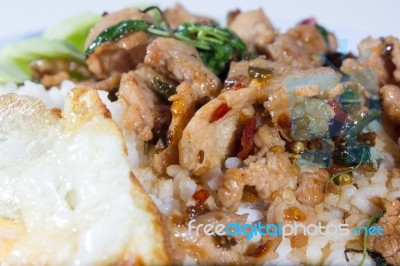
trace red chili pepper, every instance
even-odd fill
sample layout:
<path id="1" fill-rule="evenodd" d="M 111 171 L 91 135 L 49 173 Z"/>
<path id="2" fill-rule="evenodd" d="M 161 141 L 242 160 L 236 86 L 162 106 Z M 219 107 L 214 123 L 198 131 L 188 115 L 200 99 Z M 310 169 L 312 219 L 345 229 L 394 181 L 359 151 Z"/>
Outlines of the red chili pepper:
<path id="1" fill-rule="evenodd" d="M 192 197 L 196 202 L 196 206 L 198 206 L 203 205 L 210 195 L 210 192 L 204 189 L 200 189 L 200 190 L 194 193 Z"/>
<path id="2" fill-rule="evenodd" d="M 217 107 L 212 115 L 210 122 L 213 122 L 218 120 L 224 116 L 227 113 L 231 110 L 231 106 L 230 108 L 226 103 L 222 103 L 221 105 Z"/>
<path id="3" fill-rule="evenodd" d="M 254 144 L 254 137 L 256 130 L 256 118 L 254 117 L 250 117 L 245 120 L 245 123 L 240 143 L 241 144 L 239 152 L 236 156 L 242 160 L 246 159 L 250 154 L 253 148 Z"/>
<path id="4" fill-rule="evenodd" d="M 243 82 L 236 82 L 235 84 L 228 88 L 231 90 L 237 90 L 241 89 L 245 87 L 245 83 Z"/>

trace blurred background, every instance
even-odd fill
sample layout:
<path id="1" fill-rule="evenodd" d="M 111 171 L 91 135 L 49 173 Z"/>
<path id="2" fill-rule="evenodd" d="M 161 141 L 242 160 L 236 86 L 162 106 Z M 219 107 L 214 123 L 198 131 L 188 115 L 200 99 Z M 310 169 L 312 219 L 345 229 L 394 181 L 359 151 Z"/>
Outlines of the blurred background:
<path id="1" fill-rule="evenodd" d="M 400 18 L 399 14 L 400 6 L 400 1 L 392 0 L 365 0 L 361 1 L 341 0 L 330 1 L 312 0 L 297 1 L 293 0 L 232 0 L 228 1 L 216 0 L 212 1 L 206 0 L 201 1 L 195 0 L 178 0 L 182 5 L 190 11 L 216 18 L 221 24 L 225 24 L 227 11 L 239 8 L 243 10 L 247 10 L 262 7 L 275 26 L 283 31 L 305 18 L 314 16 L 320 24 L 336 33 L 340 44 L 340 50 L 355 51 L 357 43 L 363 38 L 369 36 L 378 37 L 388 35 L 400 36 Z M 163 8 L 175 4 L 175 0 L 150 1 L 136 0 L 85 0 L 81 1 L 75 0 L 14 0 L 1 3 L 0 47 L 19 39 L 36 35 L 45 29 L 68 17 L 84 12 L 92 12 L 100 14 L 106 11 L 113 11 L 130 6 L 141 6 L 157 4 Z"/>

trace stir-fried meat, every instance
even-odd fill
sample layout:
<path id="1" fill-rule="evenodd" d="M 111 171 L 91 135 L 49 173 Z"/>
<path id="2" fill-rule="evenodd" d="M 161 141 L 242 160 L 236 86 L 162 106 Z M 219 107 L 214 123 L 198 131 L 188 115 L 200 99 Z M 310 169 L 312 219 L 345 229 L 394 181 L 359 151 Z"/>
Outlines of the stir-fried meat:
<path id="1" fill-rule="evenodd" d="M 122 99 L 129 104 L 129 106 L 123 117 L 124 125 L 127 129 L 133 130 L 141 140 L 146 141 L 153 139 L 153 133 L 152 131 L 155 126 L 156 118 L 165 117 L 166 119 L 165 123 L 169 123 L 169 111 L 167 106 L 160 103 L 156 95 L 151 90 L 141 76 L 132 70 L 122 76 L 120 90 L 120 99 Z"/>
<path id="2" fill-rule="evenodd" d="M 182 82 L 177 88 L 177 93 L 169 98 L 173 102 L 171 107 L 172 119 L 171 123 L 168 129 L 167 136 L 167 141 L 168 146 L 164 149 L 156 153 L 153 158 L 151 163 L 155 172 L 161 174 L 165 172 L 167 166 L 175 164 L 179 164 L 178 143 L 182 136 L 183 131 L 186 126 L 194 114 L 196 106 L 196 95 L 190 83 L 186 82 Z"/>
<path id="3" fill-rule="evenodd" d="M 220 265 L 238 264 L 243 265 L 248 264 L 252 262 L 252 258 L 244 255 L 248 245 L 248 241 L 244 240 L 240 241 L 222 236 L 206 236 L 201 227 L 197 236 L 195 229 L 188 232 L 187 224 L 177 223 L 177 217 L 171 216 L 168 222 L 168 226 L 170 229 L 171 242 L 173 253 L 178 253 L 184 251 L 190 256 L 196 260 L 199 265 L 215 265 L 216 261 Z M 200 224 L 213 224 L 214 226 L 218 224 L 226 224 L 237 222 L 240 224 L 244 224 L 246 220 L 246 216 L 239 216 L 229 212 L 217 211 L 219 212 L 212 212 L 196 218 L 196 222 L 191 225 L 194 227 Z M 174 263 L 178 264 L 182 263 L 182 261 L 175 261 Z"/>
<path id="4" fill-rule="evenodd" d="M 372 236 L 368 237 L 369 242 L 368 247 L 369 251 L 376 252 L 380 253 L 384 258 L 388 264 L 393 265 L 400 265 L 400 200 L 397 199 L 391 202 L 387 202 L 385 205 L 386 213 L 381 217 L 376 225 L 383 227 L 382 233 L 384 234 L 381 236 Z"/>
<path id="5" fill-rule="evenodd" d="M 266 157 L 267 161 L 266 164 L 258 163 L 251 163 L 247 169 L 241 169 L 235 168 L 229 169 L 224 173 L 223 180 L 219 189 L 218 190 L 218 197 L 222 205 L 228 208 L 236 206 L 240 201 L 243 195 L 243 190 L 245 186 L 254 186 L 260 198 L 264 200 L 271 200 L 272 193 L 281 191 L 291 183 L 298 173 L 298 167 L 291 163 L 289 159 L 285 153 L 267 152 Z"/>
<path id="6" fill-rule="evenodd" d="M 267 222 L 276 224 L 280 222 L 284 224 L 291 224 L 295 222 L 306 225 L 311 224 L 318 224 L 318 216 L 313 207 L 305 205 L 295 201 L 291 202 L 286 202 L 281 196 L 277 196 L 270 206 L 267 212 Z"/>
<path id="7" fill-rule="evenodd" d="M 152 38 L 145 32 L 133 32 L 116 41 L 108 42 L 101 45 L 88 57 L 86 61 L 90 71 L 99 79 L 104 79 L 112 75 L 116 75 L 124 73 L 135 68 L 145 57 L 147 45 L 151 42 Z M 97 23 L 91 31 L 88 38 L 87 37 L 86 47 L 90 46 L 94 39 L 104 30 L 124 20 L 130 19 L 143 20 L 151 22 L 152 18 L 136 9 L 126 9 L 121 11 L 109 14 L 103 17 L 101 21 Z"/>
<path id="8" fill-rule="evenodd" d="M 300 25 L 289 30 L 284 34 L 277 37 L 277 38 L 272 44 L 268 45 L 268 51 L 273 60 L 281 62 L 298 67 L 307 68 L 319 66 L 323 66 L 323 55 L 327 53 L 331 49 L 336 49 L 335 43 L 327 44 L 322 36 L 314 25 Z"/>
<path id="9" fill-rule="evenodd" d="M 153 67 L 160 72 L 171 76 L 181 82 L 186 81 L 192 84 L 193 89 L 196 93 L 197 99 L 204 97 L 215 97 L 219 92 L 221 88 L 221 82 L 202 62 L 199 54 L 195 48 L 177 40 L 170 38 L 156 38 L 147 48 L 147 53 L 145 59 L 145 63 Z"/>
<path id="10" fill-rule="evenodd" d="M 307 205 L 314 206 L 324 201 L 324 188 L 326 181 L 330 178 L 329 172 L 325 169 L 303 169 L 298 177 L 298 187 L 295 193 L 297 200 L 301 203 Z"/>
<path id="11" fill-rule="evenodd" d="M 369 37 L 360 42 L 358 48 L 359 52 L 359 56 L 358 60 L 353 58 L 346 59 L 343 63 L 341 70 L 346 73 L 349 73 L 357 71 L 367 71 L 366 74 L 373 75 L 380 86 L 387 84 L 398 84 L 400 81 L 400 40 L 394 37 L 390 37 L 375 39 Z"/>
<path id="12" fill-rule="evenodd" d="M 232 152 L 239 121 L 241 110 L 247 108 L 253 109 L 251 105 L 261 101 L 265 97 L 262 90 L 257 87 L 252 87 L 234 91 L 226 91 L 217 98 L 212 100 L 198 110 L 183 132 L 182 138 L 179 143 L 179 160 L 182 167 L 192 170 L 197 174 L 203 174 L 212 168 L 221 166 L 225 157 Z M 213 119 L 215 112 L 223 106 L 226 106 L 226 113 L 222 113 L 218 119 Z"/>
<path id="13" fill-rule="evenodd" d="M 30 63 L 29 67 L 32 72 L 32 77 L 37 80 L 38 80 L 47 88 L 60 85 L 64 80 L 80 81 L 81 80 L 90 78 L 90 73 L 86 67 L 82 64 L 72 61 L 57 59 L 50 60 L 48 59 L 40 59 L 38 60 L 34 60 Z"/>
<path id="14" fill-rule="evenodd" d="M 394 85 L 386 85 L 380 88 L 381 100 L 382 100 L 384 113 L 388 116 L 391 121 L 396 124 L 400 124 L 400 89 L 398 86 Z"/>
<path id="15" fill-rule="evenodd" d="M 110 77 L 100 81 L 96 81 L 92 79 L 83 81 L 77 84 L 80 84 L 78 85 L 88 86 L 94 89 L 99 90 L 112 91 L 119 88 L 121 77 L 120 75 L 116 75 L 114 76 L 110 76 Z"/>
<path id="16" fill-rule="evenodd" d="M 277 35 L 276 31 L 262 9 L 250 11 L 244 12 L 236 11 L 229 13 L 228 18 L 228 27 L 240 37 L 246 44 L 247 48 L 251 51 L 256 51 L 260 52 L 265 53 L 267 45 L 273 41 Z"/>
<path id="17" fill-rule="evenodd" d="M 265 106 L 271 115 L 273 124 L 287 139 L 291 139 L 290 132 L 291 128 L 289 110 L 288 92 L 286 87 L 289 79 L 299 79 L 311 76 L 320 78 L 325 74 L 329 83 L 339 82 L 340 76 L 335 71 L 329 68 L 323 68 L 308 70 L 293 70 L 279 63 L 270 62 L 260 58 L 250 61 L 245 61 L 237 63 L 233 63 L 227 78 L 242 76 L 250 80 L 248 87 L 237 90 L 227 90 L 201 108 L 197 112 L 184 131 L 182 139 L 179 144 L 180 150 L 180 165 L 188 169 L 193 170 L 197 174 L 204 173 L 214 167 L 221 167 L 223 161 L 227 155 L 232 154 L 232 146 L 236 136 L 236 132 L 239 126 L 239 118 L 243 108 L 250 110 L 253 104 L 260 104 L 266 101 Z M 254 82 L 248 76 L 248 70 L 249 66 L 266 67 L 272 67 L 272 74 L 273 78 Z M 226 112 L 215 120 L 212 119 L 213 115 L 221 109 L 225 105 Z M 196 134 L 201 131 L 202 135 Z M 317 86 L 317 90 L 322 89 Z M 316 115 L 321 114 L 316 111 Z"/>
<path id="18" fill-rule="evenodd" d="M 279 134 L 279 131 L 275 128 L 267 126 L 269 125 L 264 125 L 260 127 L 259 127 L 255 135 L 254 140 L 255 145 L 260 148 L 265 148 L 269 149 L 273 147 L 284 147 L 286 143 L 281 138 Z"/>
<path id="19" fill-rule="evenodd" d="M 152 38 L 146 33 L 142 32 L 133 32 L 114 42 L 108 42 L 101 45 L 90 55 L 86 61 L 91 72 L 99 79 L 104 79 L 113 75 L 119 75 L 135 68 L 144 59 L 146 52 L 146 46 L 150 43 Z"/>
<path id="20" fill-rule="evenodd" d="M 149 45 L 147 49 L 147 54 L 145 59 L 145 63 L 153 67 L 160 72 L 183 83 L 177 88 L 177 94 L 169 98 L 173 103 L 171 110 L 173 116 L 171 124 L 167 134 L 168 140 L 168 147 L 156 155 L 152 163 L 153 169 L 160 174 L 164 173 L 167 166 L 174 163 L 178 163 L 178 143 L 182 136 L 182 132 L 194 114 L 197 104 L 205 98 L 211 98 L 216 96 L 219 92 L 221 88 L 220 80 L 203 64 L 197 51 L 195 48 L 184 43 L 173 39 L 158 38 Z"/>
<path id="21" fill-rule="evenodd" d="M 171 28 L 171 29 L 175 29 L 181 24 L 184 22 L 188 22 L 197 24 L 206 25 L 213 25 L 217 23 L 212 19 L 207 17 L 206 17 L 195 15 L 190 13 L 186 10 L 179 4 L 176 4 L 175 6 L 171 8 L 167 8 L 164 12 L 164 14 Z"/>

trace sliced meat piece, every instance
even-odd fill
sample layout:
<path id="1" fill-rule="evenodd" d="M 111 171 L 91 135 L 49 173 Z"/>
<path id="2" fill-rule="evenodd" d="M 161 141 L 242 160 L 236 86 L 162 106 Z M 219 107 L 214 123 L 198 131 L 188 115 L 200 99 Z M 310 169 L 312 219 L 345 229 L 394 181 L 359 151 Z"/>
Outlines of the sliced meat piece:
<path id="1" fill-rule="evenodd" d="M 316 205 L 324 201 L 324 188 L 325 184 L 330 177 L 329 172 L 325 169 L 303 169 L 298 177 L 298 187 L 295 193 L 297 199 L 300 203 L 314 207 Z"/>
<path id="2" fill-rule="evenodd" d="M 186 81 L 192 84 L 192 86 L 196 93 L 197 99 L 204 97 L 215 97 L 220 92 L 221 86 L 221 82 L 202 62 L 199 54 L 195 48 L 175 39 L 169 38 L 156 38 L 147 48 L 147 53 L 145 59 L 145 63 L 153 67 L 160 72 L 169 75 L 180 82 Z"/>
<path id="3" fill-rule="evenodd" d="M 184 129 L 194 114 L 196 109 L 196 94 L 193 90 L 191 84 L 187 82 L 182 82 L 177 88 L 177 93 L 169 99 L 173 102 L 171 107 L 172 119 L 171 123 L 168 129 L 167 135 L 168 147 L 156 153 L 153 158 L 151 164 L 155 172 L 159 174 L 165 173 L 167 166 L 175 164 L 179 164 L 179 157 L 178 144 Z"/>
<path id="4" fill-rule="evenodd" d="M 175 6 L 171 8 L 167 8 L 164 12 L 164 14 L 172 30 L 173 29 L 179 28 L 177 27 L 184 22 L 186 22 L 204 25 L 213 25 L 217 24 L 213 19 L 206 17 L 200 16 L 193 14 L 190 13 L 186 10 L 180 4 L 176 4 Z"/>
<path id="5" fill-rule="evenodd" d="M 133 32 L 114 42 L 108 42 L 101 45 L 91 54 L 89 56 L 86 61 L 90 71 L 99 79 L 104 79 L 113 75 L 119 75 L 134 69 L 139 63 L 143 62 L 146 52 L 146 48 L 153 38 L 144 32 Z"/>
<path id="6" fill-rule="evenodd" d="M 400 43 L 399 39 L 391 36 L 385 38 L 375 39 L 370 37 L 365 39 L 358 44 L 359 55 L 359 59 L 350 58 L 345 60 L 341 69 L 344 73 L 351 73 L 357 71 L 366 71 L 366 74 L 372 74 L 379 86 L 382 86 L 386 84 L 398 84 L 400 81 Z"/>
<path id="7" fill-rule="evenodd" d="M 124 126 L 128 129 L 133 130 L 141 140 L 146 141 L 153 139 L 153 133 L 152 131 L 155 126 L 156 119 L 160 117 L 166 117 L 165 123 L 169 123 L 169 107 L 159 102 L 157 97 L 138 73 L 131 71 L 122 76 L 120 88 L 120 99 L 124 100 L 129 106 L 126 111 L 123 118 Z"/>
<path id="8" fill-rule="evenodd" d="M 300 25 L 288 30 L 285 34 L 278 36 L 274 42 L 267 47 L 269 54 L 273 60 L 281 62 L 292 66 L 304 68 L 309 68 L 318 66 L 322 66 L 324 62 L 323 55 L 327 53 L 330 48 L 322 36 L 314 25 Z"/>
<path id="9" fill-rule="evenodd" d="M 384 85 L 384 86 L 380 88 L 381 99 L 383 104 L 383 108 L 384 112 L 389 118 L 392 122 L 398 125 L 400 125 L 400 89 L 398 86 L 394 85 Z"/>
<path id="10" fill-rule="evenodd" d="M 206 173 L 209 169 L 221 166 L 224 159 L 232 152 L 239 123 L 240 113 L 243 108 L 252 108 L 251 104 L 261 103 L 265 97 L 263 91 L 257 87 L 251 87 L 235 91 L 227 91 L 209 102 L 197 111 L 183 132 L 182 138 L 179 143 L 179 157 L 180 165 L 184 168 L 192 170 L 199 175 Z M 226 106 L 226 110 L 217 117 L 215 117 L 215 112 L 222 106 Z"/>
<path id="11" fill-rule="evenodd" d="M 257 51 L 265 54 L 267 45 L 274 41 L 274 40 L 277 35 L 277 33 L 270 21 L 267 17 L 262 9 L 257 10 L 248 11 L 246 12 L 234 11 L 234 13 L 229 13 L 228 18 L 228 27 L 234 32 L 245 42 L 248 49 L 253 52 Z"/>
<path id="12" fill-rule="evenodd" d="M 91 54 L 89 56 L 86 61 L 90 71 L 99 79 L 104 79 L 112 75 L 116 75 L 124 73 L 135 68 L 145 57 L 147 45 L 151 42 L 152 38 L 151 36 L 144 32 L 132 32 L 127 34 L 122 38 L 116 41 L 111 42 L 107 42 L 101 45 Z M 133 8 L 129 9 L 125 9 L 121 11 L 109 14 L 105 16 L 94 26 L 89 35 L 86 42 L 86 47 L 88 47 L 102 31 L 124 20 L 130 19 L 137 20 L 144 20 L 149 22 L 153 21 L 151 17 L 141 12 L 138 9 Z"/>
<path id="13" fill-rule="evenodd" d="M 110 77 L 100 81 L 90 80 L 86 80 L 82 82 L 79 82 L 78 85 L 87 86 L 88 86 L 94 89 L 99 90 L 112 91 L 119 88 L 121 77 L 120 75 L 113 75 L 115 76 L 110 76 Z"/>
<path id="14" fill-rule="evenodd" d="M 383 228 L 382 232 L 383 234 L 382 236 L 368 237 L 368 250 L 373 252 L 377 252 L 381 254 L 389 265 L 400 265 L 400 200 L 397 199 L 391 202 L 387 202 L 385 205 L 386 213 L 381 217 L 376 225 Z"/>
<path id="15" fill-rule="evenodd" d="M 292 183 L 298 172 L 298 167 L 291 163 L 286 153 L 267 152 L 266 156 L 267 164 L 255 163 L 251 163 L 247 169 L 241 169 L 235 168 L 229 169 L 224 173 L 223 180 L 219 189 L 218 190 L 218 197 L 222 205 L 223 206 L 229 208 L 237 206 L 243 195 L 243 190 L 245 186 L 254 186 L 260 198 L 264 200 L 271 200 L 273 193 L 278 192 L 282 190 Z"/>
<path id="16" fill-rule="evenodd" d="M 273 147 L 284 147 L 286 143 L 285 141 L 280 138 L 279 132 L 276 128 L 268 126 L 269 125 L 264 125 L 258 128 L 254 138 L 254 142 L 256 146 L 260 148 L 260 149 L 265 148 L 269 149 Z"/>

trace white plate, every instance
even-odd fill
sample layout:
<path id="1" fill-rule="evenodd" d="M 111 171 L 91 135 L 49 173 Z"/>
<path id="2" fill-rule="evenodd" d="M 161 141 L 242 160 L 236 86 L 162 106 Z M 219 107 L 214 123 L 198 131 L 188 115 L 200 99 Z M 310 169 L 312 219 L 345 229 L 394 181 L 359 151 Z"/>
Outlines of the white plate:
<path id="1" fill-rule="evenodd" d="M 316 17 L 321 24 L 336 33 L 341 45 L 340 49 L 355 51 L 356 45 L 361 39 L 370 35 L 377 37 L 388 35 L 400 36 L 400 17 L 398 13 L 400 9 L 400 1 L 394 0 L 386 0 L 382 1 L 374 0 L 353 1 L 349 0 L 324 1 L 318 0 L 305 0 L 301 1 L 293 0 L 231 0 L 227 1 L 219 0 L 179 0 L 183 5 L 191 11 L 210 16 L 216 18 L 224 24 L 227 11 L 238 8 L 245 10 L 262 7 L 270 18 L 274 25 L 281 30 L 285 30 L 304 18 L 312 16 Z M 161 7 L 171 6 L 176 0 L 153 1 L 137 0 L 86 0 L 82 1 L 74 0 L 37 0 L 33 1 L 19 0 L 12 0 L 3 5 L 1 9 L 0 46 L 32 33 L 40 31 L 70 16 L 88 11 L 99 13 L 106 11 L 114 11 L 129 6 L 134 6 L 146 4 L 153 4 L 159 2 Z"/>

